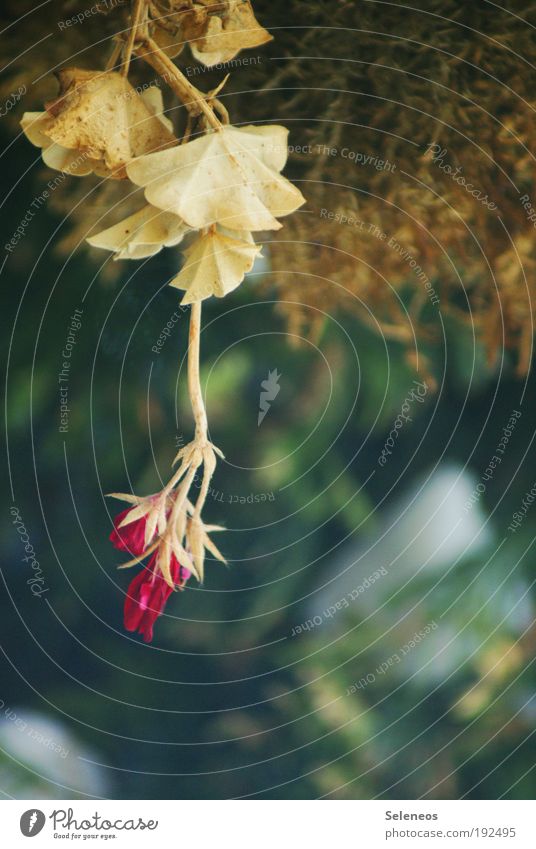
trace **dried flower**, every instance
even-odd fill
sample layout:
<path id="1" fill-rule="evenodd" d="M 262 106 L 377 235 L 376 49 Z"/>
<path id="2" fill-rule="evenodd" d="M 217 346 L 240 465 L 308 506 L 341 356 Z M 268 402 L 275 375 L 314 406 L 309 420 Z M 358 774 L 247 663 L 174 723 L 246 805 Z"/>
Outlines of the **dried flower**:
<path id="1" fill-rule="evenodd" d="M 177 147 L 140 157 L 128 164 L 127 174 L 135 184 L 144 187 L 147 201 L 160 209 L 175 213 L 195 230 L 219 223 L 229 229 L 253 231 L 278 229 L 282 226 L 275 218 L 291 214 L 306 201 L 301 192 L 279 173 L 287 160 L 287 129 L 280 126 L 238 127 L 225 126 L 200 138 Z"/>
<path id="2" fill-rule="evenodd" d="M 261 255 L 261 247 L 256 245 L 249 232 L 231 231 L 224 231 L 213 228 L 209 232 L 201 234 L 197 240 L 184 252 L 187 261 L 180 272 L 171 282 L 171 286 L 187 290 L 181 304 L 186 304 L 205 299 L 213 295 L 223 297 L 237 287 L 242 281 L 246 273 L 251 270 L 257 256 Z"/>
<path id="3" fill-rule="evenodd" d="M 115 225 L 88 238 L 87 242 L 94 247 L 106 249 L 114 252 L 114 260 L 125 259 L 139 259 L 148 257 L 157 253 L 164 247 L 170 247 L 179 244 L 184 236 L 190 229 L 180 218 L 172 213 L 164 212 L 151 205 L 146 205 L 141 209 Z"/>
<path id="4" fill-rule="evenodd" d="M 104 177 L 126 179 L 125 165 L 133 158 L 149 152 L 157 151 L 176 143 L 168 119 L 162 117 L 162 94 L 153 86 L 141 96 L 121 74 L 113 72 L 87 71 L 69 67 L 59 72 L 60 94 L 57 99 L 46 104 L 46 113 L 25 113 L 21 122 L 22 129 L 33 144 L 43 148 L 43 160 L 51 167 L 76 176 L 83 176 L 92 172 Z"/>
<path id="5" fill-rule="evenodd" d="M 208 67 L 231 60 L 243 49 L 259 46 L 271 40 L 272 36 L 257 22 L 249 0 L 224 0 L 216 5 L 212 0 L 174 0 L 157 0 L 153 5 L 161 14 L 153 14 L 154 36 L 156 42 L 172 57 L 177 56 L 182 50 L 185 44 L 189 42 L 193 57 Z"/>
<path id="6" fill-rule="evenodd" d="M 223 528 L 205 524 L 201 517 L 219 452 L 208 440 L 208 425 L 199 376 L 199 356 L 202 300 L 212 295 L 222 297 L 238 286 L 260 253 L 251 232 L 282 227 L 276 217 L 288 215 L 304 203 L 302 193 L 280 174 L 287 160 L 287 129 L 276 125 L 231 127 L 227 111 L 217 96 L 226 80 L 205 95 L 190 83 L 169 58 L 174 48 L 170 43 L 167 54 L 151 36 L 158 25 L 154 14 L 169 9 L 172 28 L 176 13 L 195 53 L 208 65 L 234 56 L 241 48 L 263 43 L 271 36 L 256 23 L 249 0 L 225 0 L 215 8 L 209 0 L 152 0 L 134 0 L 129 33 L 123 38 L 117 37 L 109 68 L 121 56 L 120 73 L 85 71 L 73 68 L 59 72 L 60 96 L 46 106 L 45 113 L 26 113 L 21 126 L 32 143 L 43 149 L 43 160 L 59 170 L 80 176 L 91 173 L 118 179 L 126 179 L 143 188 L 147 204 L 124 220 L 88 238 L 89 245 L 113 251 L 115 259 L 138 259 L 153 255 L 163 247 L 177 245 L 190 230 L 200 231 L 185 253 L 186 263 L 170 285 L 187 291 L 182 302 L 191 304 L 188 358 L 188 389 L 195 422 L 195 438 L 177 454 L 178 467 L 161 492 L 144 498 L 122 492 L 113 495 L 131 505 L 116 517 L 110 540 L 116 548 L 133 556 L 121 568 L 147 563 L 130 583 L 124 607 L 125 627 L 151 641 L 154 624 L 175 587 L 182 588 L 192 574 L 203 583 L 206 552 L 226 563 L 209 535 Z M 133 54 L 156 69 L 187 108 L 188 120 L 182 144 L 178 144 L 170 121 L 164 117 L 161 90 L 151 87 L 140 97 L 127 80 Z M 194 502 L 188 497 L 202 467 L 199 491 Z M 193 131 L 204 133 L 194 141 L 188 141 Z"/>
<path id="7" fill-rule="evenodd" d="M 226 0 L 224 10 L 214 15 L 206 15 L 196 38 L 195 32 L 191 32 L 190 47 L 193 56 L 207 67 L 211 67 L 217 64 L 230 61 L 243 49 L 259 46 L 271 40 L 272 36 L 257 22 L 249 0 Z M 212 0 L 206 0 L 203 4 L 208 13 Z M 185 35 L 189 35 L 187 29 Z"/>

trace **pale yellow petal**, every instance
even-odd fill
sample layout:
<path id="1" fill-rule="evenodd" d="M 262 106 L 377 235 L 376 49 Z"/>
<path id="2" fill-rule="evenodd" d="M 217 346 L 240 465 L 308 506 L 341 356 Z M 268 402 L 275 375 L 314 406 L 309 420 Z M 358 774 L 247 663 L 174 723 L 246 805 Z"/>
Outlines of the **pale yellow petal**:
<path id="1" fill-rule="evenodd" d="M 169 247 L 178 244 L 189 229 L 182 220 L 172 213 L 164 212 L 147 204 L 142 209 L 115 225 L 87 239 L 90 245 L 115 252 L 117 259 L 138 259 L 153 255 L 164 247 Z"/>
<path id="2" fill-rule="evenodd" d="M 65 148 L 55 143 L 51 143 L 48 147 L 43 148 L 42 154 L 42 158 L 45 164 L 51 168 L 73 176 L 85 176 L 93 172 L 95 163 L 86 156 L 75 150 Z"/>
<path id="3" fill-rule="evenodd" d="M 26 136 L 32 144 L 38 147 L 45 147 L 51 145 L 51 140 L 46 131 L 48 126 L 49 117 L 46 112 L 25 112 L 20 123 L 22 129 Z"/>
<path id="4" fill-rule="evenodd" d="M 172 134 L 174 130 L 172 122 L 168 117 L 163 114 L 164 106 L 162 91 L 158 86 L 154 85 L 155 86 L 150 86 L 141 93 L 140 96 L 144 103 L 152 114 L 158 118 L 163 124 L 166 129 Z"/>
<path id="5" fill-rule="evenodd" d="M 218 222 L 229 229 L 255 231 L 281 228 L 275 217 L 289 214 L 305 202 L 298 189 L 277 172 L 286 159 L 286 129 L 278 127 L 237 129 L 226 127 L 178 147 L 143 157 L 130 163 L 127 172 L 131 180 L 144 188 L 147 200 L 155 206 L 175 213 L 197 230 Z"/>

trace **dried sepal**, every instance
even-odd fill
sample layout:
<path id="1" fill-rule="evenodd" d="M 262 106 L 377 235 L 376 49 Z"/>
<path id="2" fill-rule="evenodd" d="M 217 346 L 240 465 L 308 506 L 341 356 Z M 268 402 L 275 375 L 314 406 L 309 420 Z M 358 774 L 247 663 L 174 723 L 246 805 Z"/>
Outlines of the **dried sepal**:
<path id="1" fill-rule="evenodd" d="M 114 252 L 114 260 L 125 259 L 137 259 L 149 257 L 159 252 L 162 248 L 177 245 L 190 229 L 180 218 L 173 214 L 158 209 L 150 205 L 146 205 L 141 209 L 115 225 L 88 238 L 87 241 L 91 246 L 108 250 Z"/>
<path id="2" fill-rule="evenodd" d="M 251 270 L 256 258 L 261 252 L 261 248 L 248 238 L 249 234 L 236 233 L 237 238 L 214 229 L 200 235 L 196 240 L 184 253 L 186 261 L 179 274 L 171 281 L 170 286 L 187 290 L 181 304 L 187 304 L 213 296 L 222 297 L 236 288 L 242 281 L 246 273 Z"/>
<path id="3" fill-rule="evenodd" d="M 142 497 L 127 493 L 108 493 L 107 497 L 113 498 L 133 504 L 139 504 L 146 501 L 148 497 Z"/>
<path id="4" fill-rule="evenodd" d="M 149 545 L 155 536 L 157 530 L 157 526 L 160 513 L 160 509 L 158 506 L 153 508 L 148 512 L 145 530 L 145 537 L 144 539 L 146 548 Z M 160 529 L 158 529 L 160 536 L 161 534 Z"/>
<path id="5" fill-rule="evenodd" d="M 287 159 L 287 129 L 275 125 L 271 126 L 238 128 L 227 126 L 172 149 L 140 157 L 127 166 L 127 174 L 135 184 L 144 187 L 147 201 L 160 209 L 175 213 L 194 229 L 199 229 L 219 223 L 229 229 L 253 231 L 276 229 L 282 227 L 275 217 L 289 215 L 306 201 L 301 192 L 279 173 Z"/>
<path id="6" fill-rule="evenodd" d="M 137 520 L 147 515 L 152 508 L 152 503 L 148 500 L 143 503 L 139 504 L 129 511 L 122 521 L 120 522 L 119 527 L 124 527 Z"/>
<path id="7" fill-rule="evenodd" d="M 125 166 L 132 158 L 163 149 L 176 143 L 169 120 L 161 117 L 161 94 L 149 89 L 141 96 L 121 74 L 115 72 L 87 71 L 76 68 L 68 68 L 59 72 L 60 94 L 58 98 L 46 104 L 46 113 L 25 113 L 21 123 L 22 129 L 33 144 L 43 148 L 43 159 L 50 166 L 74 175 L 80 176 L 93 172 L 100 176 L 121 179 L 126 178 Z"/>
<path id="8" fill-rule="evenodd" d="M 158 549 L 157 566 L 161 572 L 164 579 L 170 588 L 174 588 L 174 582 L 171 573 L 171 555 L 172 553 L 170 541 L 167 537 L 164 537 L 161 542 Z"/>

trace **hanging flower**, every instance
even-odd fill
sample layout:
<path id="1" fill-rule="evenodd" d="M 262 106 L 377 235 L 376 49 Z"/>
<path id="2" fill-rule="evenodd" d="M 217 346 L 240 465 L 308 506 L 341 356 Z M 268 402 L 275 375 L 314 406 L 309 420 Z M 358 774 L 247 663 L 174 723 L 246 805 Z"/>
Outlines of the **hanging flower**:
<path id="1" fill-rule="evenodd" d="M 130 553 L 130 559 L 118 568 L 143 567 L 129 584 L 124 607 L 124 628 L 141 634 L 146 642 L 152 641 L 154 624 L 175 589 L 182 589 L 192 575 L 202 585 L 206 557 L 226 563 L 210 535 L 225 529 L 203 521 L 202 514 L 220 451 L 210 441 L 199 368 L 202 300 L 212 295 L 222 297 L 237 287 L 261 252 L 251 233 L 278 229 L 282 226 L 277 218 L 292 213 L 306 201 L 299 190 L 280 174 L 287 160 L 287 130 L 279 125 L 231 127 L 227 110 L 217 97 L 227 78 L 209 92 L 200 92 L 168 58 L 182 48 L 175 38 L 178 29 L 196 57 L 208 67 L 234 57 L 241 49 L 265 43 L 272 37 L 255 20 L 249 0 L 154 0 L 132 3 L 129 34 L 117 35 L 107 68 L 119 61 L 120 72 L 67 68 L 58 73 L 61 94 L 40 113 L 25 113 L 21 123 L 25 135 L 41 150 L 44 163 L 65 173 L 80 176 L 91 173 L 119 180 L 129 179 L 144 192 L 146 205 L 123 220 L 87 239 L 91 245 L 112 251 L 115 258 L 139 259 L 153 255 L 163 247 L 177 245 L 190 230 L 198 233 L 185 252 L 185 265 L 170 284 L 185 291 L 183 303 L 191 303 L 188 356 L 188 387 L 195 427 L 194 437 L 175 457 L 176 468 L 161 492 L 143 498 L 127 493 L 111 494 L 130 505 L 115 518 L 110 540 L 117 550 Z M 189 113 L 180 145 L 170 122 L 163 114 L 162 92 L 155 85 L 140 95 L 127 80 L 133 55 L 152 66 L 180 100 Z M 151 38 L 160 29 L 165 50 Z M 192 498 L 194 484 L 198 484 L 198 494 Z"/>
<path id="2" fill-rule="evenodd" d="M 132 182 L 144 188 L 147 201 L 158 208 L 176 214 L 195 230 L 219 223 L 229 229 L 243 231 L 278 230 L 282 225 L 275 219 L 292 213 L 304 203 L 305 199 L 299 190 L 279 173 L 285 165 L 288 153 L 287 141 L 288 129 L 278 125 L 242 127 L 224 126 L 188 143 L 137 158 L 127 166 L 127 173 Z"/>
<path id="3" fill-rule="evenodd" d="M 177 56 L 182 50 L 185 44 L 189 43 L 193 57 L 208 67 L 231 60 L 242 50 L 259 46 L 271 40 L 272 36 L 257 22 L 249 0 L 223 0 L 217 4 L 212 0 L 156 0 L 153 5 L 157 14 L 153 14 L 154 40 L 172 57 Z"/>
<path id="4" fill-rule="evenodd" d="M 187 260 L 179 273 L 169 284 L 174 287 L 187 290 L 181 303 L 184 305 L 213 296 L 223 297 L 237 287 L 242 281 L 246 273 L 251 270 L 257 256 L 261 256 L 261 247 L 256 245 L 249 232 L 218 230 L 214 228 L 202 235 L 183 253 Z"/>
<path id="5" fill-rule="evenodd" d="M 161 91 L 152 86 L 140 95 L 120 73 L 87 71 L 75 67 L 59 71 L 60 94 L 57 99 L 46 104 L 46 112 L 25 112 L 21 121 L 22 130 L 33 144 L 43 149 L 43 160 L 50 167 L 75 176 L 83 176 L 91 173 L 116 179 L 126 179 L 125 165 L 133 158 L 150 152 L 157 151 L 176 143 L 170 121 L 162 115 L 163 104 Z"/>
<path id="6" fill-rule="evenodd" d="M 157 253 L 164 247 L 174 246 L 181 242 L 184 236 L 190 229 L 179 217 L 171 213 L 162 211 L 150 205 L 146 205 L 141 209 L 115 225 L 100 232 L 88 238 L 87 242 L 93 247 L 101 248 L 115 252 L 113 260 L 126 259 L 139 259 L 148 257 Z"/>
<path id="7" fill-rule="evenodd" d="M 130 513 L 134 511 L 132 507 L 119 513 L 114 520 L 114 529 L 111 533 L 109 538 L 116 549 L 129 552 L 134 556 L 142 555 L 146 547 L 145 542 L 145 536 L 147 520 L 147 516 L 145 515 L 134 521 L 128 522 Z M 123 525 L 126 520 L 128 523 Z"/>
<path id="8" fill-rule="evenodd" d="M 124 607 L 124 625 L 127 631 L 137 632 L 143 636 L 145 642 L 150 642 L 153 637 L 153 627 L 156 620 L 162 613 L 173 589 L 165 580 L 158 566 L 158 554 L 154 554 L 144 569 L 136 575 L 128 587 Z M 173 554 L 170 560 L 170 569 L 173 582 L 176 588 L 182 589 L 190 576 L 189 570 L 182 566 Z"/>
<path id="9" fill-rule="evenodd" d="M 188 16 L 184 15 L 185 25 L 185 36 L 189 42 L 191 51 L 194 57 L 208 67 L 230 61 L 243 49 L 259 46 L 271 40 L 272 36 L 257 22 L 249 0 L 225 0 L 223 10 L 210 15 L 212 0 L 201 0 L 201 4 L 197 4 L 198 9 L 205 7 L 206 18 L 198 23 L 194 20 L 190 26 Z"/>

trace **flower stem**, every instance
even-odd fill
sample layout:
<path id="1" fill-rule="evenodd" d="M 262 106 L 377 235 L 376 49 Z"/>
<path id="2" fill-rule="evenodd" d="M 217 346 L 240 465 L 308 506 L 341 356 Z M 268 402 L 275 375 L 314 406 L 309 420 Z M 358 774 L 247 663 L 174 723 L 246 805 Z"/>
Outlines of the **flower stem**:
<path id="1" fill-rule="evenodd" d="M 133 6 L 131 16 L 131 25 L 127 42 L 124 49 L 121 73 L 124 77 L 128 77 L 130 63 L 142 16 L 142 14 L 145 10 L 146 6 L 146 0 L 133 0 Z"/>
<path id="2" fill-rule="evenodd" d="M 208 426 L 206 412 L 204 404 L 200 381 L 199 361 L 200 355 L 201 311 L 201 301 L 196 301 L 191 305 L 189 336 L 188 359 L 188 383 L 190 399 L 195 422 L 195 440 L 206 444 Z"/>
<path id="3" fill-rule="evenodd" d="M 113 71 L 115 67 L 117 61 L 120 55 L 122 50 L 122 46 L 121 42 L 117 41 L 114 46 L 112 50 L 111 54 L 105 67 L 105 71 Z"/>
<path id="4" fill-rule="evenodd" d="M 206 99 L 200 91 L 188 81 L 179 69 L 160 48 L 152 38 L 146 36 L 135 46 L 135 53 L 146 61 L 149 65 L 155 69 L 168 84 L 183 103 L 187 110 L 196 116 L 203 114 L 211 126 L 215 129 L 221 129 L 222 125 L 214 113 L 213 109 L 208 104 Z"/>

